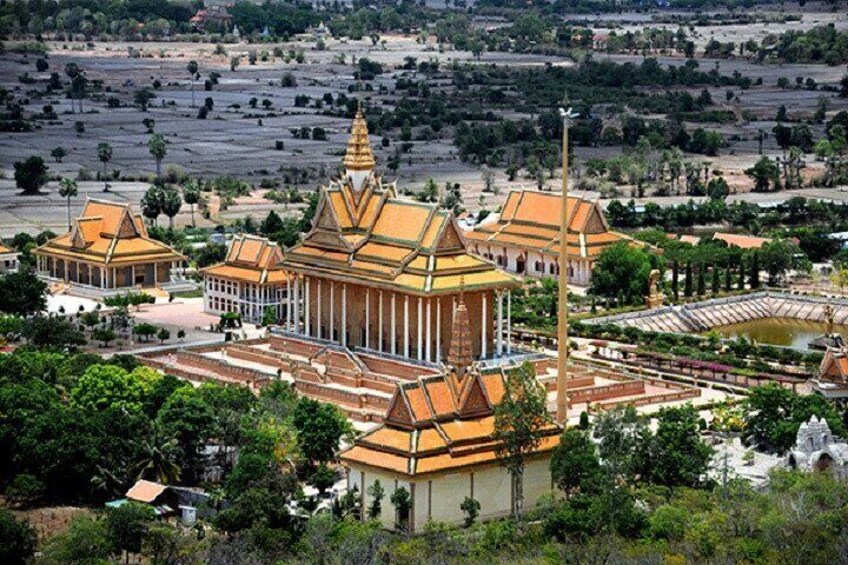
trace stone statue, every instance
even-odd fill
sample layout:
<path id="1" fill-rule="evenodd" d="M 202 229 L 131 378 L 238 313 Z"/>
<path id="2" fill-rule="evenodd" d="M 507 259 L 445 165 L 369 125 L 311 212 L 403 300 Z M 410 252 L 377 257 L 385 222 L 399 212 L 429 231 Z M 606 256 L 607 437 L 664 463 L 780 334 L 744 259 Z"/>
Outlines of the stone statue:
<path id="1" fill-rule="evenodd" d="M 659 270 L 653 268 L 648 275 L 648 281 L 649 285 L 648 294 L 645 298 L 646 307 L 649 309 L 657 308 L 662 306 L 665 298 L 664 294 L 659 291 L 658 285 L 661 275 Z"/>
<path id="2" fill-rule="evenodd" d="M 831 304 L 827 304 L 824 309 L 824 315 L 826 326 L 826 330 L 825 335 L 830 337 L 833 333 L 834 323 L 834 310 Z"/>

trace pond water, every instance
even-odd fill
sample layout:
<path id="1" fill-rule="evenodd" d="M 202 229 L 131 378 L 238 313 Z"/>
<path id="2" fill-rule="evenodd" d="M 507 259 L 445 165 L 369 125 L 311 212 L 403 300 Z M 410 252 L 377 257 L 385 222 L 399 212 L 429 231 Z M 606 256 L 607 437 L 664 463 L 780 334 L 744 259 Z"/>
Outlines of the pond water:
<path id="1" fill-rule="evenodd" d="M 810 321 L 788 318 L 762 318 L 740 323 L 716 327 L 715 329 L 725 337 L 731 338 L 741 336 L 749 340 L 759 343 L 788 347 L 803 351 L 809 351 L 808 343 L 826 332 L 826 323 L 815 321 Z M 835 325 L 834 331 L 848 337 L 848 326 Z"/>

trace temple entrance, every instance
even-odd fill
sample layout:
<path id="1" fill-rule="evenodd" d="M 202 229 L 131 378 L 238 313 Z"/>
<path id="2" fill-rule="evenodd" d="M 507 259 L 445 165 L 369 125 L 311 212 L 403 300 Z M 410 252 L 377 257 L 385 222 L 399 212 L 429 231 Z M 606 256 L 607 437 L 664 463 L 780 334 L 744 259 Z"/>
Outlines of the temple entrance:
<path id="1" fill-rule="evenodd" d="M 822 453 L 818 459 L 813 466 L 813 470 L 817 472 L 823 472 L 827 471 L 832 467 L 834 462 L 831 456 L 826 453 Z"/>
<path id="2" fill-rule="evenodd" d="M 520 254 L 516 259 L 516 273 L 521 274 L 525 273 L 526 267 L 526 256 Z"/>

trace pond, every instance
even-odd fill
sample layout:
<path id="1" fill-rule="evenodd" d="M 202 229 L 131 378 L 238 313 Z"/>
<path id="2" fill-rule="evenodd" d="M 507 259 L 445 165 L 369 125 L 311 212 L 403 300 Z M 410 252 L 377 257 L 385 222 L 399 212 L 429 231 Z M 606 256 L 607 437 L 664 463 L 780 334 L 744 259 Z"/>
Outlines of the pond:
<path id="1" fill-rule="evenodd" d="M 823 335 L 826 330 L 826 324 L 822 322 L 787 318 L 761 318 L 740 323 L 716 327 L 715 329 L 725 337 L 730 338 L 742 336 L 749 340 L 764 344 L 788 347 L 802 351 L 810 351 L 808 344 L 816 338 Z M 833 331 L 848 336 L 848 326 L 835 325 Z"/>

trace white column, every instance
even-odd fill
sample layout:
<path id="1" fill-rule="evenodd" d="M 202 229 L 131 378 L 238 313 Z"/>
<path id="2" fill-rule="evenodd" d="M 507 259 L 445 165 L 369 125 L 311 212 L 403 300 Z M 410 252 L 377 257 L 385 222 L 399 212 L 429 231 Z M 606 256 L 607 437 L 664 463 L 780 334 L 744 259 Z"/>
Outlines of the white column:
<path id="1" fill-rule="evenodd" d="M 332 281 L 330 281 L 330 301 L 329 324 L 329 334 L 328 338 L 331 342 L 335 340 L 334 329 L 335 316 L 334 307 L 335 298 L 334 297 L 334 291 L 335 283 Z"/>
<path id="2" fill-rule="evenodd" d="M 370 288 L 366 288 L 365 307 L 365 348 L 371 348 L 370 339 Z"/>
<path id="3" fill-rule="evenodd" d="M 343 346 L 347 346 L 347 325 L 346 327 L 347 319 L 346 313 L 347 307 L 347 302 L 346 283 L 342 283 L 342 293 L 341 316 L 341 342 Z"/>
<path id="4" fill-rule="evenodd" d="M 322 338 L 322 304 L 323 300 L 322 293 L 322 279 L 318 278 L 318 294 L 316 302 L 316 306 L 317 310 L 316 315 L 316 334 L 319 339 Z"/>
<path id="5" fill-rule="evenodd" d="M 507 355 L 511 355 L 511 289 L 507 293 L 507 308 L 506 347 Z"/>
<path id="6" fill-rule="evenodd" d="M 294 291 L 294 319 L 293 321 L 294 325 L 293 329 L 294 333 L 299 333 L 300 307 L 300 277 L 295 278 Z"/>
<path id="7" fill-rule="evenodd" d="M 391 299 L 391 323 L 390 346 L 391 353 L 396 356 L 397 352 L 396 322 L 396 293 L 393 292 Z"/>
<path id="8" fill-rule="evenodd" d="M 426 353 L 425 358 L 427 362 L 432 362 L 432 340 L 431 321 L 432 323 L 431 310 L 432 310 L 431 305 L 432 300 L 429 296 L 427 300 L 426 311 Z"/>
<path id="9" fill-rule="evenodd" d="M 404 324 L 403 347 L 403 353 L 404 357 L 408 358 L 410 353 L 409 332 L 409 296 L 405 294 L 404 299 Z"/>
<path id="10" fill-rule="evenodd" d="M 487 355 L 486 339 L 487 337 L 486 327 L 487 311 L 487 298 L 486 293 L 484 290 L 481 294 L 481 347 L 480 359 L 485 359 Z"/>
<path id="11" fill-rule="evenodd" d="M 134 286 L 136 281 L 136 274 L 135 265 L 131 265 L 131 284 L 128 286 Z M 77 264 L 77 282 L 79 279 L 79 264 Z"/>
<path id="12" fill-rule="evenodd" d="M 310 286 L 310 277 L 305 277 L 305 297 L 304 301 L 305 319 L 304 323 L 305 327 L 305 335 L 310 337 L 311 333 L 310 310 L 311 309 L 310 304 L 311 299 Z"/>
<path id="13" fill-rule="evenodd" d="M 442 359 L 441 352 L 441 299 L 442 298 L 438 297 L 436 307 L 436 357 L 435 361 L 440 364 Z"/>
<path id="14" fill-rule="evenodd" d="M 502 337 L 503 333 L 503 292 L 497 292 L 497 334 L 496 338 L 497 342 L 496 351 L 498 356 L 503 355 L 503 341 Z"/>
<path id="15" fill-rule="evenodd" d="M 378 339 L 377 350 L 382 352 L 383 350 L 383 291 L 379 289 L 378 294 Z"/>
<path id="16" fill-rule="evenodd" d="M 423 299 L 419 295 L 418 299 L 416 327 L 417 325 L 417 350 L 416 354 L 419 361 L 423 360 L 423 326 L 422 322 L 423 316 Z"/>
<path id="17" fill-rule="evenodd" d="M 285 331 L 290 332 L 291 330 L 292 306 L 292 290 L 291 275 L 286 280 L 286 316 Z"/>

